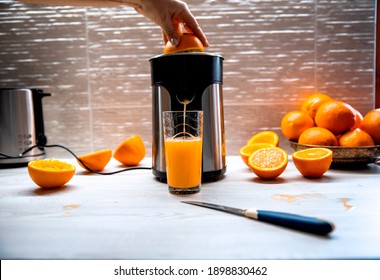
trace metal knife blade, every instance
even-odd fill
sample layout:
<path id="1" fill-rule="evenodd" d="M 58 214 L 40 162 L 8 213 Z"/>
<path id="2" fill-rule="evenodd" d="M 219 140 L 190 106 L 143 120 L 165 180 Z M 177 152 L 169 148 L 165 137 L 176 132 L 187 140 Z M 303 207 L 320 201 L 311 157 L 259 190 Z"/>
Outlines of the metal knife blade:
<path id="1" fill-rule="evenodd" d="M 257 210 L 252 208 L 248 209 L 241 209 L 222 205 L 205 202 L 193 201 L 181 201 L 181 202 L 189 204 L 213 209 L 237 215 L 242 216 L 269 223 L 293 229 L 320 235 L 326 235 L 335 229 L 335 225 L 328 221 L 312 217 L 303 216 L 294 214 L 281 212 L 262 210 Z"/>
<path id="2" fill-rule="evenodd" d="M 182 201 L 180 202 L 185 203 L 213 209 L 229 213 L 241 216 L 245 216 L 245 209 L 236 208 L 222 205 L 205 202 L 193 201 Z"/>

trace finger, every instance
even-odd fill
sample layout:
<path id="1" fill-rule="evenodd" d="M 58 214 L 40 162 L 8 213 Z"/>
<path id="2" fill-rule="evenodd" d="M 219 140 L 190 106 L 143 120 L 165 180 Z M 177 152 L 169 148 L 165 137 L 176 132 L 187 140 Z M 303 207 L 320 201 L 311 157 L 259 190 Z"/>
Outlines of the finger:
<path id="1" fill-rule="evenodd" d="M 209 47 L 209 44 L 207 39 L 201 28 L 196 20 L 188 10 L 188 13 L 185 13 L 182 15 L 182 19 L 185 24 L 186 22 L 187 27 L 189 27 L 192 31 L 196 37 L 198 37 L 204 46 L 205 47 Z"/>
<path id="2" fill-rule="evenodd" d="M 200 27 L 201 26 L 197 26 L 197 28 L 191 28 L 195 36 L 199 38 L 202 43 L 204 47 L 209 47 L 209 44 L 207 39 L 205 35 Z"/>
<path id="3" fill-rule="evenodd" d="M 170 18 L 166 18 L 163 23 L 162 25 L 162 29 L 164 38 L 164 42 L 170 41 L 171 44 L 175 46 L 177 46 L 180 40 L 179 35 L 177 31 L 177 29 Z"/>
<path id="4" fill-rule="evenodd" d="M 164 42 L 165 45 L 168 41 L 168 39 L 163 30 L 161 30 L 162 32 L 162 38 Z"/>

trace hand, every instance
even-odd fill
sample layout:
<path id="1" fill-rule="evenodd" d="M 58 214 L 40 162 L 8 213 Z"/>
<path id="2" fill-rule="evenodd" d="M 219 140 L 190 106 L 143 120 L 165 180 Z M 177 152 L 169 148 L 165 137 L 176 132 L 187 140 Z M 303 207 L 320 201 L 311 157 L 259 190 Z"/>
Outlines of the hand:
<path id="1" fill-rule="evenodd" d="M 199 38 L 205 47 L 209 46 L 207 39 L 205 35 L 201 29 L 195 18 L 190 11 L 186 3 L 178 0 L 141 0 L 139 5 L 135 6 L 135 10 L 139 13 L 143 15 L 157 24 L 162 28 L 165 43 L 169 40 L 173 45 L 177 45 L 179 42 L 179 35 L 177 31 L 180 23 L 185 23 L 187 27 L 191 29 L 195 36 Z"/>
<path id="2" fill-rule="evenodd" d="M 177 45 L 179 42 L 179 35 L 177 31 L 180 23 L 184 23 L 201 41 L 205 48 L 209 46 L 207 39 L 196 20 L 190 11 L 186 3 L 179 0 L 59 0 L 55 1 L 45 0 L 18 0 L 22 2 L 38 4 L 59 5 L 86 6 L 99 6 L 97 7 L 110 6 L 127 5 L 133 7 L 136 11 L 157 24 L 162 28 L 165 43 L 169 40 L 173 45 Z"/>

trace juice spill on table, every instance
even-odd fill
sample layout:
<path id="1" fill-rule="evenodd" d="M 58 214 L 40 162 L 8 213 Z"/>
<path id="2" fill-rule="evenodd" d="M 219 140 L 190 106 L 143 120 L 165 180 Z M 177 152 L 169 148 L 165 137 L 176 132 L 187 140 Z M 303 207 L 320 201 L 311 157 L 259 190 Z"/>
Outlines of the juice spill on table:
<path id="1" fill-rule="evenodd" d="M 63 208 L 65 210 L 75 209 L 80 207 L 80 205 L 76 204 L 71 204 L 67 205 L 64 205 Z M 63 214 L 66 215 L 71 215 L 71 212 L 69 211 L 64 211 Z"/>
<path id="2" fill-rule="evenodd" d="M 323 195 L 318 193 L 314 193 L 316 194 L 301 194 L 297 195 L 283 194 L 275 194 L 271 197 L 274 199 L 279 200 L 284 200 L 288 202 L 292 202 L 297 199 L 301 198 L 318 197 L 323 197 Z"/>
<path id="3" fill-rule="evenodd" d="M 351 210 L 355 207 L 352 205 L 348 204 L 348 201 L 352 200 L 348 198 L 342 198 L 341 197 L 340 202 L 342 202 L 345 209 L 347 210 Z"/>
<path id="4" fill-rule="evenodd" d="M 63 208 L 66 209 L 73 209 L 78 208 L 81 206 L 77 204 L 71 204 L 69 205 L 64 205 Z"/>

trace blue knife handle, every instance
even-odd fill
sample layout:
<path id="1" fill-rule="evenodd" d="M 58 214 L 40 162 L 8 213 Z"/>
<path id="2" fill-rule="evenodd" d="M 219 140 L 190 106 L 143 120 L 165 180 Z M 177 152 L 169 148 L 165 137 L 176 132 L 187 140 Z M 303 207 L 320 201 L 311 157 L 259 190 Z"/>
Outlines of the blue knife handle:
<path id="1" fill-rule="evenodd" d="M 308 217 L 289 213 L 278 212 L 274 211 L 261 210 L 257 210 L 257 220 L 293 229 L 311 233 L 321 235 L 326 235 L 334 230 L 334 224 L 327 221 L 312 217 Z"/>

